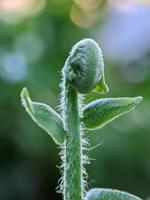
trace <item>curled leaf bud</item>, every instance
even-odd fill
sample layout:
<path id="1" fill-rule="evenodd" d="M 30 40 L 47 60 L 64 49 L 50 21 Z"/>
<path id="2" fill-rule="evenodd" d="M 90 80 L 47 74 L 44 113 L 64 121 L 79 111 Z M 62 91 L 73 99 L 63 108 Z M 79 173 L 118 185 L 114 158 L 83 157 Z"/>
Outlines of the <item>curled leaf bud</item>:
<path id="1" fill-rule="evenodd" d="M 66 62 L 63 68 L 63 72 L 66 79 L 69 80 L 73 87 L 80 93 L 87 93 L 94 89 L 95 88 L 98 92 L 103 93 L 107 92 L 108 88 L 105 82 L 104 75 L 104 64 L 101 50 L 97 43 L 94 40 L 90 39 L 85 39 L 78 42 L 78 43 L 74 45 Z"/>

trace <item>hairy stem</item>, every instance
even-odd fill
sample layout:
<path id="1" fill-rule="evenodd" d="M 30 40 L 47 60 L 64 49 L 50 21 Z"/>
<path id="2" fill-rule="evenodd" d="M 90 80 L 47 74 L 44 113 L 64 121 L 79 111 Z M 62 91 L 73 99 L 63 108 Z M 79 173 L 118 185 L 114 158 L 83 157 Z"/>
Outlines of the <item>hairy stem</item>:
<path id="1" fill-rule="evenodd" d="M 64 200 L 83 200 L 83 186 L 82 159 L 82 149 L 80 128 L 79 111 L 78 99 L 78 95 L 75 89 L 72 88 L 70 84 L 67 80 L 65 80 L 64 97 L 64 124 L 67 131 L 67 137 L 65 142 L 64 155 L 64 189 L 63 193 L 64 197 Z"/>

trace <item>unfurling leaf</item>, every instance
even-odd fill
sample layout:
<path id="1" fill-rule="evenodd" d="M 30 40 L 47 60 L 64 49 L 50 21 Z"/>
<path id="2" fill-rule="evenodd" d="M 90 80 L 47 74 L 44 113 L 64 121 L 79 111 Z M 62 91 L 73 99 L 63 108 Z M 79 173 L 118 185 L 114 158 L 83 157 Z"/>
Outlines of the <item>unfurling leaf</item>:
<path id="1" fill-rule="evenodd" d="M 93 101 L 85 106 L 83 110 L 83 116 L 81 120 L 84 122 L 86 128 L 90 130 L 96 129 L 101 127 L 108 123 L 109 122 L 123 114 L 128 112 L 141 102 L 142 98 L 143 97 L 136 97 L 134 98 L 106 98 Z"/>
<path id="2" fill-rule="evenodd" d="M 58 113 L 55 112 L 52 108 L 45 104 L 41 103 L 33 102 L 30 97 L 26 88 L 23 88 L 22 92 L 21 90 L 21 100 L 23 105 L 28 113 L 31 117 L 35 123 L 43 129 L 52 137 L 56 144 L 61 144 L 64 142 L 66 134 L 65 130 L 64 130 L 62 121 Z"/>
<path id="3" fill-rule="evenodd" d="M 86 94 L 87 93 L 93 90 L 93 89 L 100 93 L 105 93 L 108 91 L 108 87 L 106 83 L 105 84 L 104 69 L 104 63 L 101 50 L 97 43 L 94 40 L 90 39 L 83 39 L 73 46 L 73 47 L 68 58 L 67 59 L 63 68 L 63 73 L 65 76 L 70 82 L 73 87 L 80 93 Z"/>
<path id="4" fill-rule="evenodd" d="M 141 199 L 140 198 L 135 196 L 136 195 L 132 195 L 126 192 L 123 192 L 118 190 L 106 189 L 102 189 L 97 188 L 90 190 L 87 194 L 85 198 L 85 200 L 143 200 Z"/>

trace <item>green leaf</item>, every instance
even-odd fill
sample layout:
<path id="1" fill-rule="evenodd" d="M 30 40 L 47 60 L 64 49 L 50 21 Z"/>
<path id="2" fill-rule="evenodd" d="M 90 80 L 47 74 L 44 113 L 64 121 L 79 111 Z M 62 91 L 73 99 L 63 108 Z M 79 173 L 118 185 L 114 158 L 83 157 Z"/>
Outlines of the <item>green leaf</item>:
<path id="1" fill-rule="evenodd" d="M 134 195 L 130 194 L 126 192 L 118 191 L 120 190 L 104 189 L 95 188 L 91 190 L 86 194 L 85 200 L 143 200 L 138 197 Z"/>
<path id="2" fill-rule="evenodd" d="M 109 90 L 107 83 L 106 85 L 104 74 L 103 74 L 102 78 L 95 87 L 93 91 L 97 92 L 101 94 L 104 94 L 108 92 Z"/>
<path id="3" fill-rule="evenodd" d="M 86 128 L 90 130 L 96 129 L 101 127 L 103 126 L 109 122 L 125 113 L 129 112 L 131 110 L 142 101 L 142 97 L 136 97 L 134 98 L 106 98 L 100 99 L 93 101 L 85 106 L 83 110 L 83 116 L 81 120 L 84 122 Z"/>
<path id="4" fill-rule="evenodd" d="M 23 88 L 21 92 L 21 98 L 22 104 L 25 108 L 28 113 L 31 117 L 34 122 L 40 127 L 46 131 L 52 138 L 55 142 L 55 143 L 60 145 L 61 144 L 64 142 L 66 135 L 66 133 L 63 127 L 63 124 L 61 119 L 58 113 L 55 112 L 52 108 L 45 104 L 41 103 L 34 102 L 32 101 L 26 88 Z"/>

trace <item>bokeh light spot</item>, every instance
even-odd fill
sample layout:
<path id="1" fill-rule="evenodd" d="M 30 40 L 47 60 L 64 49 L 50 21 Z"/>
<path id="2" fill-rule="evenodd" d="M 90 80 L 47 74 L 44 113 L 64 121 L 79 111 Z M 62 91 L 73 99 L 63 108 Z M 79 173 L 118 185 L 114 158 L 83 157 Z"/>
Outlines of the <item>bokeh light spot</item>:
<path id="1" fill-rule="evenodd" d="M 42 11 L 46 4 L 46 0 L 37 0 L 39 1 L 33 0 L 12 0 L 14 1 L 8 0 L 1 0 L 0 3 L 0 19 L 5 22 L 8 23 L 17 23 L 21 22 L 21 21 L 29 16 L 33 15 L 37 15 L 38 14 Z"/>
<path id="2" fill-rule="evenodd" d="M 33 62 L 39 59 L 44 49 L 44 45 L 42 40 L 38 35 L 34 33 L 28 32 L 29 33 L 25 33 L 21 35 L 21 36 L 16 39 L 15 44 L 15 48 L 17 52 L 20 52 L 27 56 L 28 62 Z"/>
<path id="3" fill-rule="evenodd" d="M 98 8 L 102 1 L 100 0 L 74 0 L 74 1 L 78 7 L 80 7 L 82 10 L 87 11 L 93 11 Z"/>
<path id="4" fill-rule="evenodd" d="M 145 1 L 139 0 L 129 0 L 125 1 L 121 0 L 108 0 L 108 5 L 111 6 L 109 7 L 117 10 L 126 11 L 134 11 L 135 5 L 144 5 L 150 3 L 150 0 L 143 0 Z"/>
<path id="5" fill-rule="evenodd" d="M 85 11 L 83 10 L 75 4 L 73 4 L 70 11 L 70 17 L 73 23 L 79 27 L 82 28 L 88 28 L 94 25 L 95 25 L 95 23 L 104 15 L 102 15 L 103 13 L 98 10 L 96 10 L 93 12 Z"/>
<path id="6" fill-rule="evenodd" d="M 16 53 L 12 53 L 10 52 L 5 54 L 2 60 L 1 67 L 1 69 L 0 74 L 3 79 L 7 81 L 14 82 L 22 81 L 25 77 L 27 73 L 27 62 L 26 58 L 24 54 Z"/>

